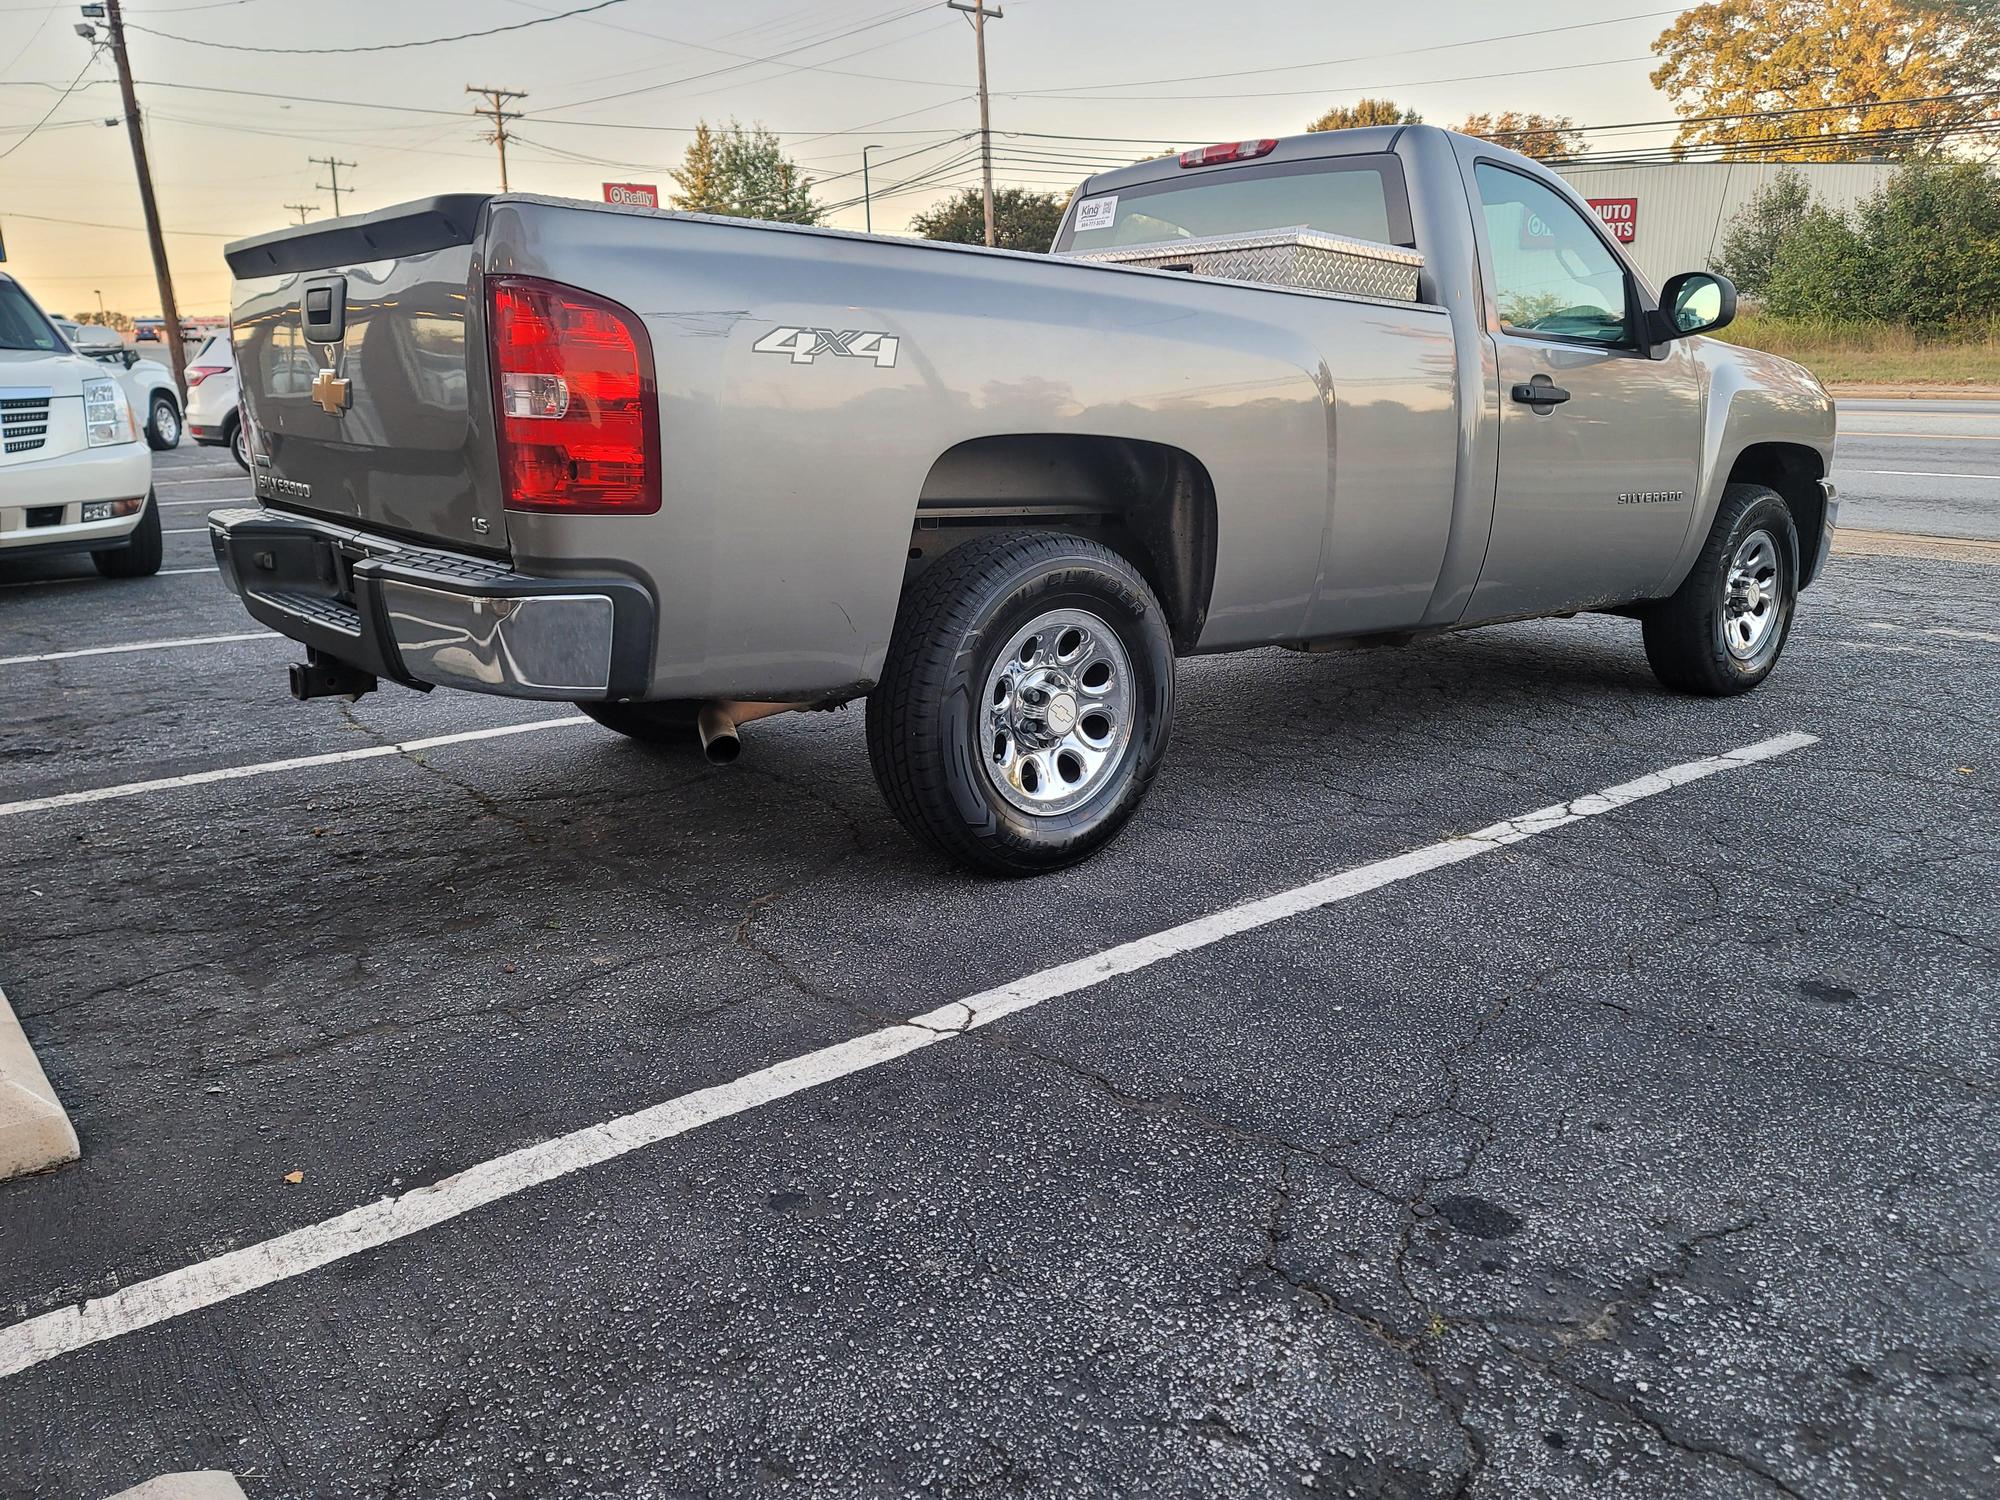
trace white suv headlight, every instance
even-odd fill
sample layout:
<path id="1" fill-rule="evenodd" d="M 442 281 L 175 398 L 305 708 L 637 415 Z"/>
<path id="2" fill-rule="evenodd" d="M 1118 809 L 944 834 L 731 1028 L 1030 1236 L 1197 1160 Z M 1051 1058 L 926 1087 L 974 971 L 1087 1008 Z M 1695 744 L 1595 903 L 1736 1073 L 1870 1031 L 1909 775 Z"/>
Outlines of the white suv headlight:
<path id="1" fill-rule="evenodd" d="M 89 447 L 98 447 L 135 441 L 137 437 L 136 425 L 126 396 L 116 380 L 100 378 L 86 380 L 83 384 L 84 410 Z"/>

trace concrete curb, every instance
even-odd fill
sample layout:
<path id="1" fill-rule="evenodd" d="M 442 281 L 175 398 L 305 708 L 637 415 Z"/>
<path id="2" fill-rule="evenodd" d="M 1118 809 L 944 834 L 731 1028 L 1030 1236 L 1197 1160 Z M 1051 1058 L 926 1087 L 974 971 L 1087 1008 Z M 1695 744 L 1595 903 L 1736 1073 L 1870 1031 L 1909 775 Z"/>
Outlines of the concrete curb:
<path id="1" fill-rule="evenodd" d="M 78 1138 L 4 995 L 0 990 L 0 1181 L 77 1160 L 81 1152 Z"/>
<path id="2" fill-rule="evenodd" d="M 243 1491 L 228 1471 L 191 1471 L 160 1476 L 112 1496 L 108 1500 L 246 1500 Z"/>

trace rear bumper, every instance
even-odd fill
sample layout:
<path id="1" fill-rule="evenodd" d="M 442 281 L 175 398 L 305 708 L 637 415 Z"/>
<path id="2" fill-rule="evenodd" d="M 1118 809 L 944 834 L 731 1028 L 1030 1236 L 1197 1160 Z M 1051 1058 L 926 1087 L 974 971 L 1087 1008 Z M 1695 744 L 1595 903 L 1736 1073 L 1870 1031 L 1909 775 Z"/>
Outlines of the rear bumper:
<path id="1" fill-rule="evenodd" d="M 431 549 L 280 511 L 243 508 L 215 511 L 208 517 L 212 546 L 224 579 L 255 619 L 284 635 L 368 673 L 410 685 L 446 686 L 511 697 L 572 701 L 642 697 L 649 676 L 656 614 L 651 596 L 633 580 L 615 577 L 553 578 L 526 575 L 486 559 Z"/>

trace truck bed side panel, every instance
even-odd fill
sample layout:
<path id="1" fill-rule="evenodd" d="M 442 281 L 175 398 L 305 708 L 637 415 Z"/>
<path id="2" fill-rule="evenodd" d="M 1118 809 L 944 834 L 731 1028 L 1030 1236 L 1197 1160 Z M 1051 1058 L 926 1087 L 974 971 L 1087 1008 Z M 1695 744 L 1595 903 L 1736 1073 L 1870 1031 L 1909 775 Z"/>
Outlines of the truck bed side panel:
<path id="1" fill-rule="evenodd" d="M 1336 394 L 1345 378 L 1356 382 L 1356 420 L 1364 422 L 1370 379 L 1393 372 L 1374 392 L 1444 414 L 1443 450 L 1450 453 L 1450 336 L 1439 314 L 1034 257 L 769 226 L 498 199 L 491 206 L 485 249 L 489 267 L 577 283 L 641 313 L 659 364 L 665 492 L 660 515 L 642 518 L 509 517 L 517 566 L 581 573 L 625 560 L 660 598 L 661 640 L 655 695 L 787 696 L 868 683 L 878 674 L 893 623 L 916 502 L 932 464 L 953 445 L 988 435 L 1056 433 L 1133 438 L 1185 449 L 1207 469 L 1217 496 L 1220 550 L 1203 650 L 1301 636 L 1320 582 L 1328 532 Z M 1412 593 L 1411 623 L 1435 579 L 1436 555 L 1419 569 L 1408 541 L 1360 526 L 1355 534 Z M 793 328 L 896 339 L 895 360 L 841 355 L 772 335 Z"/>

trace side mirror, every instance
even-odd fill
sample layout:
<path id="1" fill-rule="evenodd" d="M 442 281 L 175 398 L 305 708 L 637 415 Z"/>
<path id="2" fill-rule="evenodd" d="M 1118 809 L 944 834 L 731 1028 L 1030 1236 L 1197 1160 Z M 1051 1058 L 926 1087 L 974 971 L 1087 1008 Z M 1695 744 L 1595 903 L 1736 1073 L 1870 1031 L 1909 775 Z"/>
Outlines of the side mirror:
<path id="1" fill-rule="evenodd" d="M 1689 272 L 1675 275 L 1666 282 L 1662 290 L 1659 309 L 1652 315 L 1654 342 L 1659 343 L 1715 331 L 1728 325 L 1736 316 L 1738 297 L 1736 286 L 1728 278 L 1711 272 Z"/>
<path id="2" fill-rule="evenodd" d="M 140 358 L 136 350 L 128 349 L 121 350 L 121 357 L 126 368 L 130 369 L 134 367 Z"/>

